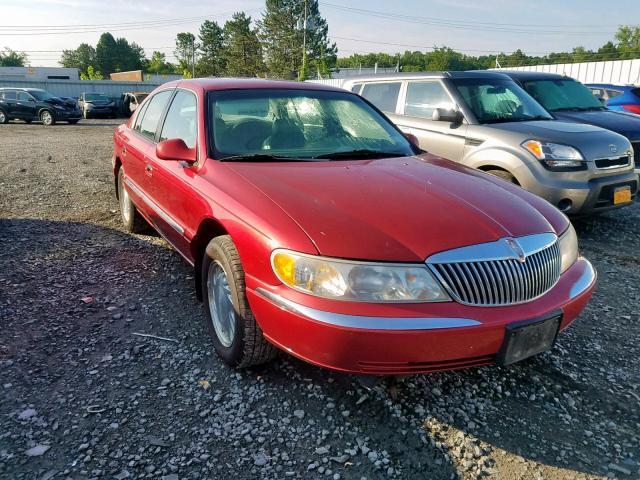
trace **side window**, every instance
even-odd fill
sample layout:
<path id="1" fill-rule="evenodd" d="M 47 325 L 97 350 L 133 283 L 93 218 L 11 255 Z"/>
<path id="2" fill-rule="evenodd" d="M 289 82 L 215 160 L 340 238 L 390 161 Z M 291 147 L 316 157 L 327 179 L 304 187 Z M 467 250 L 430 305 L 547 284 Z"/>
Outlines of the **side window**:
<path id="1" fill-rule="evenodd" d="M 622 94 L 623 92 L 615 90 L 609 90 L 606 90 L 607 94 L 607 98 L 610 99 L 618 96 Z"/>
<path id="2" fill-rule="evenodd" d="M 143 107 L 136 111 L 137 114 L 134 125 L 134 130 L 139 131 L 140 131 L 140 125 L 141 123 L 149 103 L 147 102 Z"/>
<path id="3" fill-rule="evenodd" d="M 399 82 L 394 82 L 392 83 L 379 83 L 365 84 L 361 94 L 363 96 L 381 110 L 385 112 L 395 113 L 397 101 L 401 83 Z"/>
<path id="4" fill-rule="evenodd" d="M 158 93 L 151 99 L 145 112 L 143 112 L 143 117 L 141 121 L 139 130 L 141 134 L 151 139 L 155 139 L 155 134 L 157 130 L 159 121 L 167 103 L 172 93 L 172 90 L 165 90 Z"/>
<path id="5" fill-rule="evenodd" d="M 433 112 L 436 108 L 443 108 L 450 109 L 454 107 L 453 102 L 440 82 L 436 81 L 430 81 L 428 82 L 408 82 L 404 113 L 406 115 L 431 119 Z"/>
<path id="6" fill-rule="evenodd" d="M 17 93 L 17 100 L 20 101 L 29 101 L 32 97 L 28 93 L 20 91 L 20 92 Z"/>
<path id="7" fill-rule="evenodd" d="M 360 83 L 355 83 L 351 88 L 351 92 L 358 94 L 360 93 L 360 91 L 362 84 Z"/>
<path id="8" fill-rule="evenodd" d="M 196 144 L 197 134 L 196 96 L 192 93 L 184 90 L 179 90 L 174 98 L 172 103 L 168 111 L 164 125 L 160 136 L 160 140 L 175 139 L 182 139 L 189 148 L 194 148 Z"/>
<path id="9" fill-rule="evenodd" d="M 17 92 L 8 90 L 1 93 L 2 97 L 2 98 L 6 100 L 16 100 L 17 96 L 16 97 L 16 93 Z"/>

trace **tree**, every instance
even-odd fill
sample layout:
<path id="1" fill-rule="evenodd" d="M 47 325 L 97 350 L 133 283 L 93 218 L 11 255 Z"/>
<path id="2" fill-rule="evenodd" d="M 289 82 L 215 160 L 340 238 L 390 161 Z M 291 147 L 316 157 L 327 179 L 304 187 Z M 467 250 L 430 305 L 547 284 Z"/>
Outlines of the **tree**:
<path id="1" fill-rule="evenodd" d="M 620 26 L 614 38 L 618 41 L 618 49 L 621 58 L 640 58 L 640 26 Z"/>
<path id="2" fill-rule="evenodd" d="M 159 74 L 163 74 L 172 73 L 174 70 L 174 66 L 170 63 L 166 61 L 166 55 L 158 51 L 153 51 L 151 58 L 147 63 L 146 70 L 150 73 Z"/>
<path id="3" fill-rule="evenodd" d="M 196 69 L 199 76 L 220 76 L 224 73 L 225 64 L 222 50 L 223 48 L 223 30 L 215 21 L 205 20 L 200 28 L 199 37 L 199 58 Z"/>
<path id="4" fill-rule="evenodd" d="M 96 66 L 103 74 L 108 75 L 116 71 L 116 66 L 117 52 L 118 48 L 115 40 L 111 33 L 107 32 L 101 35 L 96 46 Z"/>
<path id="5" fill-rule="evenodd" d="M 17 52 L 9 48 L 5 48 L 4 52 L 0 51 L 0 66 L 5 67 L 23 67 L 27 65 L 28 61 L 28 57 L 26 53 L 22 52 Z"/>
<path id="6" fill-rule="evenodd" d="M 86 72 L 81 72 L 80 74 L 81 80 L 102 80 L 103 78 L 102 74 L 98 71 L 94 71 L 94 67 L 90 65 L 89 65 Z"/>
<path id="7" fill-rule="evenodd" d="M 223 56 L 226 67 L 226 75 L 238 77 L 254 77 L 262 75 L 266 69 L 262 57 L 262 47 L 258 38 L 257 31 L 251 28 L 251 17 L 247 16 L 244 12 L 238 12 L 233 15 L 231 20 L 227 21 L 224 26 L 223 33 Z"/>
<path id="8" fill-rule="evenodd" d="M 273 76 L 290 79 L 297 78 L 307 78 L 307 72 L 322 69 L 327 70 L 335 65 L 337 49 L 336 44 L 329 44 L 327 22 L 319 15 L 318 0 L 266 0 L 266 6 L 264 15 L 258 25 L 268 71 Z M 303 53 L 303 45 L 306 33 L 306 48 Z M 306 9 L 306 25 L 304 24 L 305 10 Z"/>
<path id="9" fill-rule="evenodd" d="M 193 34 L 186 32 L 177 33 L 176 42 L 176 48 L 173 53 L 178 60 L 178 67 L 185 77 L 186 78 L 191 78 L 195 63 L 196 52 L 198 47 L 195 42 L 195 37 Z"/>
<path id="10" fill-rule="evenodd" d="M 96 64 L 96 49 L 87 43 L 82 43 L 74 50 L 63 50 L 63 52 L 59 63 L 64 67 L 71 68 L 78 68 L 81 74 L 83 73 L 87 73 L 89 67 Z"/>

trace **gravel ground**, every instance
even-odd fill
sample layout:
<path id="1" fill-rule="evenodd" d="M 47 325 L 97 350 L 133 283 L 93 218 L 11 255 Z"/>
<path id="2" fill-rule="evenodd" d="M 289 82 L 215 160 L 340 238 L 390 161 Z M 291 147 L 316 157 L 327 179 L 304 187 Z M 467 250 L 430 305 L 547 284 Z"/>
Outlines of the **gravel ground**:
<path id="1" fill-rule="evenodd" d="M 640 312 L 639 204 L 576 224 L 583 250 L 600 272 L 599 288 L 589 306 L 552 351 L 509 368 L 491 367 L 389 380 L 367 391 L 356 379 L 311 366 L 284 355 L 269 365 L 236 373 L 217 360 L 207 333 L 201 304 L 195 299 L 191 269 L 158 236 L 126 235 L 120 227 L 110 168 L 110 143 L 115 121 L 96 120 L 48 128 L 18 123 L 0 126 L 0 479 L 162 479 L 275 478 L 530 479 L 640 478 Z M 166 340 L 141 336 L 136 333 L 156 335 Z"/>

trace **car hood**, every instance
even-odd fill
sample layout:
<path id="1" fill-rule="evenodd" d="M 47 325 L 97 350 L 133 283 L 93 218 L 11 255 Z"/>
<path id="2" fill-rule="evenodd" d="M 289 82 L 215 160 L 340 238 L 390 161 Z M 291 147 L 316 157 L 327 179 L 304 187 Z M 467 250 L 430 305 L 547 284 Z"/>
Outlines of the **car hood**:
<path id="1" fill-rule="evenodd" d="M 434 253 L 463 246 L 494 241 L 505 236 L 518 236 L 555 231 L 548 218 L 528 201 L 532 195 L 503 181 L 439 158 L 426 156 L 378 160 L 356 161 L 268 163 L 227 163 L 229 167 L 260 190 L 288 214 L 308 236 L 322 255 L 352 259 L 413 262 L 422 261 Z M 565 221 L 556 217 L 556 223 Z"/>
<path id="2" fill-rule="evenodd" d="M 608 110 L 603 110 L 599 111 L 570 111 L 552 112 L 557 119 L 564 121 L 583 123 L 593 125 L 613 131 L 622 135 L 633 141 L 640 141 L 640 115 L 630 114 Z"/>

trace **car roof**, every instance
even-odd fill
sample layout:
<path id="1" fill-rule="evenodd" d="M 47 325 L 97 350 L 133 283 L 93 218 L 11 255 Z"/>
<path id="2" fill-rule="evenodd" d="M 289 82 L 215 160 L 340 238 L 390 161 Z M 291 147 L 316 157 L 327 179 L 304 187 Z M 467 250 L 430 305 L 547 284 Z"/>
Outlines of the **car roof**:
<path id="1" fill-rule="evenodd" d="M 344 92 L 344 90 L 337 87 L 314 83 L 288 81 L 282 80 L 269 80 L 254 78 L 215 78 L 202 78 L 182 80 L 177 80 L 163 84 L 162 87 L 174 87 L 190 88 L 196 90 L 212 91 L 219 90 L 250 89 L 286 89 L 309 90 L 322 90 Z"/>
<path id="2" fill-rule="evenodd" d="M 627 84 L 622 84 L 600 83 L 587 83 L 584 85 L 591 87 L 612 88 L 612 89 L 631 90 L 636 88 L 640 88 L 638 86 Z"/>
<path id="3" fill-rule="evenodd" d="M 521 81 L 540 80 L 576 80 L 566 75 L 544 72 L 531 71 L 509 70 L 501 70 L 499 71 L 513 78 Z"/>
<path id="4" fill-rule="evenodd" d="M 401 80 L 412 79 L 435 78 L 486 78 L 507 77 L 500 72 L 490 71 L 430 71 L 428 72 L 408 72 L 374 75 L 363 75 L 351 76 L 343 80 L 346 81 L 378 81 Z"/>

